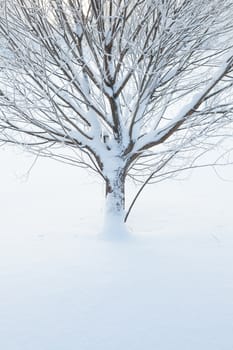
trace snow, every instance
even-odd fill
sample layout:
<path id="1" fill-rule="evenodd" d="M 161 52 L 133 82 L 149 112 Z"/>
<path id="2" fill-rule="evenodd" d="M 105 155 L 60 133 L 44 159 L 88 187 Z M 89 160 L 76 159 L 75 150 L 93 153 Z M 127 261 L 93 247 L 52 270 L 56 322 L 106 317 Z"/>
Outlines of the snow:
<path id="1" fill-rule="evenodd" d="M 115 199 L 109 198 L 107 200 L 108 203 L 106 205 L 104 218 L 103 225 L 100 231 L 100 238 L 106 240 L 112 241 L 125 240 L 131 239 L 131 233 L 127 226 L 125 225 L 124 224 L 124 220 L 125 214 L 124 210 L 120 211 L 117 214 L 113 209 L 113 205 L 110 201 L 115 201 Z"/>
<path id="2" fill-rule="evenodd" d="M 134 148 L 134 152 L 141 149 L 146 145 L 154 142 L 158 142 L 166 135 L 180 122 L 186 119 L 190 111 L 197 109 L 201 105 L 201 101 L 207 96 L 214 86 L 216 86 L 223 76 L 229 69 L 232 65 L 233 57 L 233 49 L 225 55 L 224 61 L 218 69 L 213 69 L 213 73 L 212 77 L 206 86 L 199 92 L 195 92 L 189 102 L 185 103 L 184 107 L 182 107 L 178 114 L 161 129 L 153 130 L 149 132 L 145 135 L 138 139 Z"/>
<path id="3" fill-rule="evenodd" d="M 104 188 L 94 179 L 83 171 L 48 160 L 38 160 L 28 179 L 23 177 L 33 160 L 20 152 L 0 151 L 1 166 L 0 197 L 0 276 L 1 280 L 0 297 L 0 348 L 6 350 L 129 350 L 155 349 L 164 350 L 231 350 L 233 346 L 233 253 L 232 182 L 223 182 L 209 170 L 196 171 L 189 180 L 166 182 L 147 188 L 135 207 L 129 220 L 130 240 L 106 240 L 99 236 L 102 221 Z M 224 168 L 220 173 L 229 179 L 233 179 L 233 170 Z M 132 197 L 135 188 L 130 187 L 129 191 Z"/>

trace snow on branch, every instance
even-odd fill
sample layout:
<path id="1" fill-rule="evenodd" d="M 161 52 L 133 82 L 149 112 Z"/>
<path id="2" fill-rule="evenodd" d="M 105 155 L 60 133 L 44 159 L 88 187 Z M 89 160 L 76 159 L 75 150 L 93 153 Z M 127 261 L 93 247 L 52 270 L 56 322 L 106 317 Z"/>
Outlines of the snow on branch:
<path id="1" fill-rule="evenodd" d="M 193 144 L 193 140 L 204 140 L 204 136 L 230 124 L 232 120 L 232 64 L 233 30 L 231 14 L 233 9 L 232 1 L 225 0 L 220 6 L 217 0 L 202 1 L 156 0 L 99 1 L 89 0 L 36 0 L 3 0 L 0 17 L 0 140 L 26 146 L 34 152 L 42 153 L 43 146 L 47 153 L 51 146 L 51 157 L 63 159 L 60 152 L 61 147 L 77 154 L 77 164 L 89 166 L 106 178 L 106 162 L 116 162 L 115 166 L 124 167 L 123 176 L 130 175 L 131 169 L 155 171 L 164 154 Z M 155 153 L 159 162 L 154 162 Z M 151 155 L 152 162 L 147 162 Z"/>

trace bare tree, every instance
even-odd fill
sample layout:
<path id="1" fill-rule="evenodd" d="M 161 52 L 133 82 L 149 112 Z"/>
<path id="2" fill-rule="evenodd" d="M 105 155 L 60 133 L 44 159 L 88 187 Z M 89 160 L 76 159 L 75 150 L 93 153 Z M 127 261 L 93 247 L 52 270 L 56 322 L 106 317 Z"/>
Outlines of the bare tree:
<path id="1" fill-rule="evenodd" d="M 1 0 L 0 34 L 1 45 L 0 60 L 0 141 L 21 145 L 38 155 L 51 157 L 77 166 L 90 168 L 102 177 L 106 185 L 107 215 L 117 217 L 120 223 L 125 219 L 125 181 L 129 178 L 145 184 L 154 178 L 163 179 L 180 169 L 190 167 L 196 159 L 228 133 L 228 128 L 232 121 L 233 27 L 232 23 L 233 5 L 231 0 L 89 0 Z"/>

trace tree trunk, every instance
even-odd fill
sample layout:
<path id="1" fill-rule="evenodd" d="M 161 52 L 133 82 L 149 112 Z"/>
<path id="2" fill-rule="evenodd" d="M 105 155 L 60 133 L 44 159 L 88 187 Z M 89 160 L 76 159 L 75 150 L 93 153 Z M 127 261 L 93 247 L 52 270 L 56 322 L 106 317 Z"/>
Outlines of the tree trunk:
<path id="1" fill-rule="evenodd" d="M 123 235 L 127 232 L 124 221 L 125 215 L 125 170 L 120 168 L 110 173 L 106 178 L 106 205 L 105 214 L 104 233 L 108 236 L 112 236 L 119 237 Z"/>
<path id="2" fill-rule="evenodd" d="M 119 218 L 123 218 L 124 221 L 125 198 L 125 179 L 124 170 L 120 169 L 116 169 L 118 170 L 112 172 L 106 179 L 106 214 L 111 216 L 115 216 Z"/>

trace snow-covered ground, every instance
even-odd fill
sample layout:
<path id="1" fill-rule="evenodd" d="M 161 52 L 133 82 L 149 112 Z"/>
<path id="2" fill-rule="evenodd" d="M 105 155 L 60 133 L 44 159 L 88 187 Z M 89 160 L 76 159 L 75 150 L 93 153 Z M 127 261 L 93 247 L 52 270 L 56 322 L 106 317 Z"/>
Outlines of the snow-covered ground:
<path id="1" fill-rule="evenodd" d="M 1 150 L 0 199 L 0 349 L 5 350 L 204 350 L 233 350 L 233 182 L 223 182 L 210 170 L 196 171 L 187 181 L 172 181 L 148 187 L 137 203 L 130 219 L 131 239 L 123 241 L 107 241 L 99 239 L 96 233 L 100 232 L 103 207 L 103 188 L 97 181 L 83 171 L 48 160 L 38 160 L 28 179 L 24 175 L 32 163 L 32 158 L 23 154 Z M 233 168 L 220 170 L 227 179 L 233 179 Z"/>

